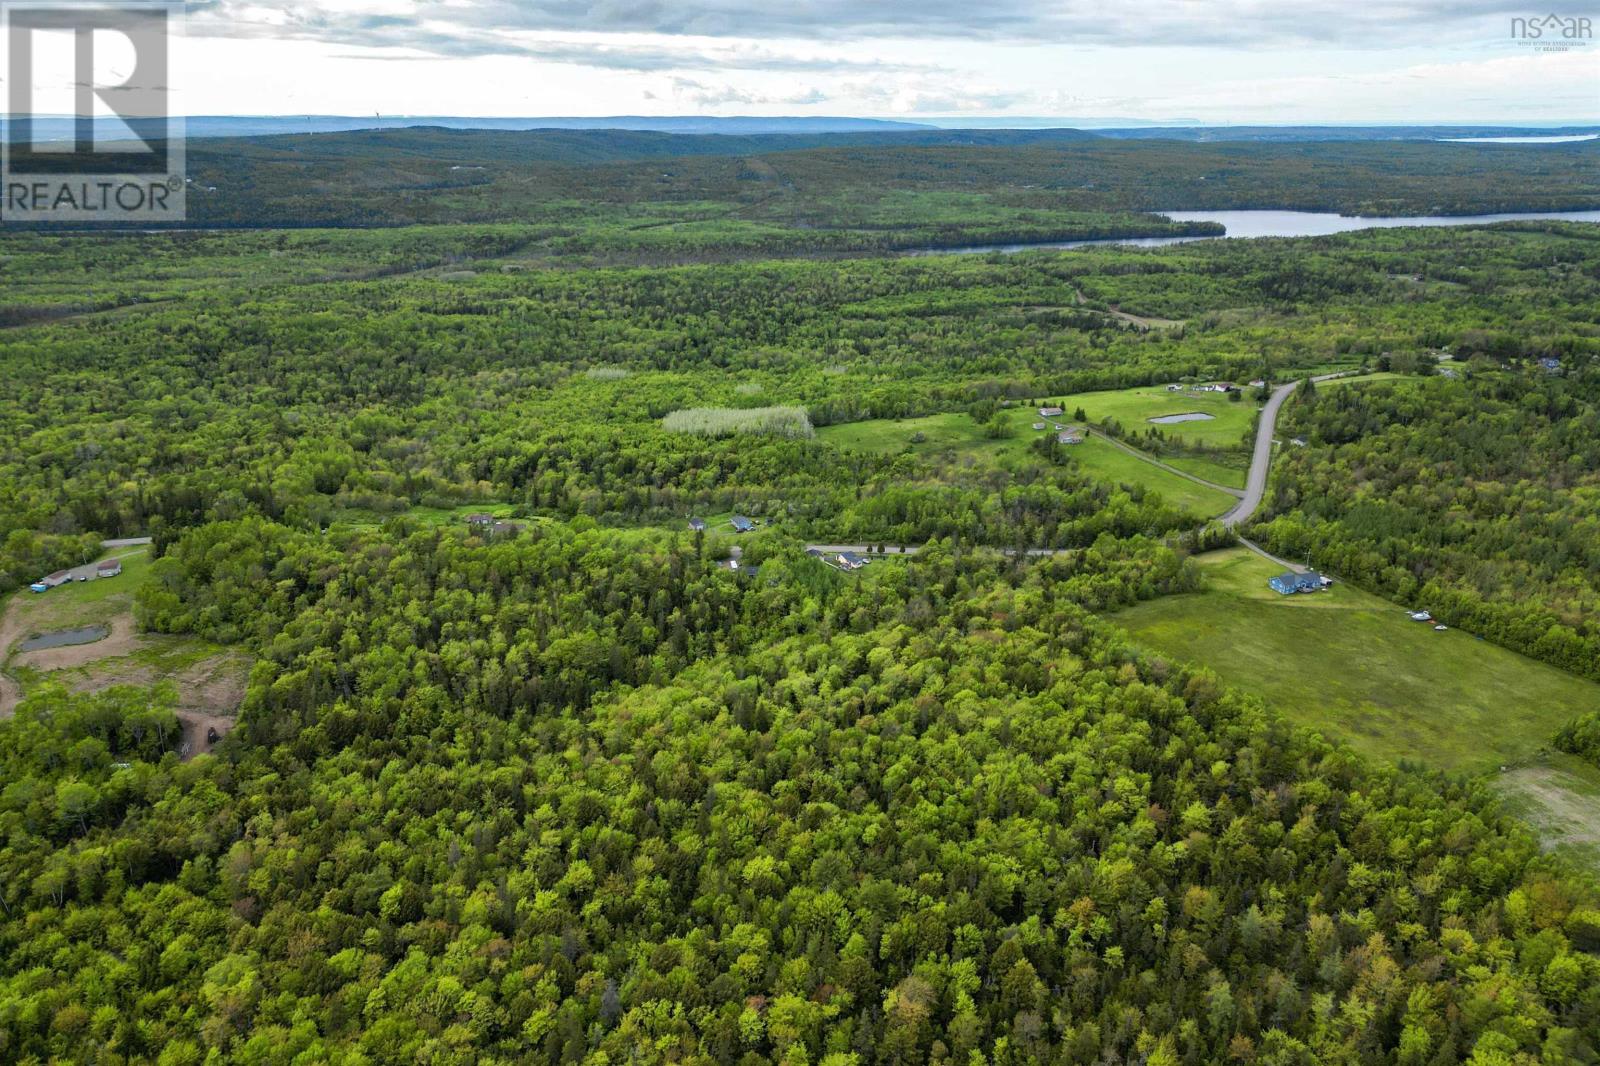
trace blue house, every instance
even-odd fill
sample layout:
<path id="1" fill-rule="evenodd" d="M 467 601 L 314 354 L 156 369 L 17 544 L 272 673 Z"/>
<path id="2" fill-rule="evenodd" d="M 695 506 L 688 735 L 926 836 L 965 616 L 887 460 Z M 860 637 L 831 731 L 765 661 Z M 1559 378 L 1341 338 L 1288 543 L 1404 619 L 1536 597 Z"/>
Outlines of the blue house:
<path id="1" fill-rule="evenodd" d="M 755 523 L 747 517 L 735 514 L 731 519 L 731 524 L 736 533 L 745 533 L 751 531 L 755 528 Z"/>
<path id="2" fill-rule="evenodd" d="M 1278 593 L 1285 595 L 1320 591 L 1324 586 L 1323 577 L 1312 571 L 1305 573 L 1286 572 L 1270 579 L 1269 586 Z"/>

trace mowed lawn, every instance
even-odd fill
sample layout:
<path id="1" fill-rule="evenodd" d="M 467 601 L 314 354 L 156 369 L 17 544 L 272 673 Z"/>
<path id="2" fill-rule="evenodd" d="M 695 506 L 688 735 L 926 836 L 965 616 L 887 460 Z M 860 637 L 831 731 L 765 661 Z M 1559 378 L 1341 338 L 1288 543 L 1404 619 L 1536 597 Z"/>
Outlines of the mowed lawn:
<path id="1" fill-rule="evenodd" d="M 122 573 L 116 577 L 92 579 L 84 582 L 73 581 L 43 593 L 34 593 L 25 589 L 13 593 L 11 600 L 2 606 L 10 612 L 9 623 L 21 638 L 106 622 L 114 615 L 131 609 L 136 591 L 148 576 L 150 560 L 148 547 L 122 547 L 105 550 L 98 559 L 119 558 L 122 564 Z M 0 647 L 0 660 L 7 649 Z"/>
<path id="2" fill-rule="evenodd" d="M 874 420 L 823 427 L 818 432 L 819 438 L 840 448 L 896 454 L 908 451 L 923 459 L 992 466 L 1007 456 L 1024 456 L 1033 441 L 1055 430 L 1035 431 L 1030 426 L 1040 420 L 1034 409 L 1007 411 L 1014 428 L 1013 436 L 997 439 L 986 437 L 982 426 L 965 413 L 950 413 L 918 418 Z M 1158 468 L 1099 439 L 1090 438 L 1069 449 L 1069 453 L 1090 476 L 1114 484 L 1137 485 L 1201 517 L 1219 516 L 1235 503 L 1233 497 Z"/>
<path id="3" fill-rule="evenodd" d="M 1114 417 L 1129 434 L 1160 427 L 1169 439 L 1221 448 L 1248 450 L 1245 437 L 1252 432 L 1258 405 L 1248 391 L 1231 401 L 1226 394 L 1185 391 L 1171 393 L 1165 384 L 1121 390 L 1084 393 L 1056 398 L 1069 417 L 1080 407 L 1092 423 Z M 1149 419 L 1190 413 L 1211 415 L 1211 419 L 1157 426 Z"/>
<path id="4" fill-rule="evenodd" d="M 1324 592 L 1282 598 L 1266 585 L 1279 568 L 1243 548 L 1197 557 L 1208 577 L 1205 591 L 1145 602 L 1114 616 L 1138 642 L 1159 653 L 1209 666 L 1227 682 L 1259 695 L 1292 721 L 1346 740 L 1365 753 L 1390 761 L 1409 760 L 1446 770 L 1483 771 L 1534 761 L 1559 727 L 1578 713 L 1600 706 L 1600 686 L 1478 639 L 1463 631 L 1436 632 L 1431 625 L 1412 622 L 1402 608 L 1342 584 Z"/>

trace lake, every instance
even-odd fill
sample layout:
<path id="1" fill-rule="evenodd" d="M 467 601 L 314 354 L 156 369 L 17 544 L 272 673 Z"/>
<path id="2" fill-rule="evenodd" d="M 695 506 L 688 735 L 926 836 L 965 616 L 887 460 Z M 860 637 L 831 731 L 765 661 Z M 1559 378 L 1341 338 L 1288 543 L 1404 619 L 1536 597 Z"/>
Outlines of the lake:
<path id="1" fill-rule="evenodd" d="M 1190 236 L 1115 238 L 1051 242 L 973 245 L 944 248 L 922 248 L 909 251 L 909 255 L 1011 253 L 1037 249 L 1068 249 L 1112 245 L 1155 247 L 1205 240 L 1242 238 L 1318 236 L 1374 228 L 1461 226 L 1525 220 L 1562 220 L 1600 223 L 1600 210 L 1482 214 L 1478 215 L 1367 217 L 1288 210 L 1224 210 L 1216 211 L 1169 211 L 1157 212 L 1176 222 L 1209 221 L 1224 225 L 1226 237 Z"/>
<path id="2" fill-rule="evenodd" d="M 1449 143 L 1527 144 L 1552 144 L 1581 142 L 1596 139 L 1600 134 L 1586 133 L 1584 134 L 1466 137 L 1462 138 L 1443 138 L 1442 140 Z"/>

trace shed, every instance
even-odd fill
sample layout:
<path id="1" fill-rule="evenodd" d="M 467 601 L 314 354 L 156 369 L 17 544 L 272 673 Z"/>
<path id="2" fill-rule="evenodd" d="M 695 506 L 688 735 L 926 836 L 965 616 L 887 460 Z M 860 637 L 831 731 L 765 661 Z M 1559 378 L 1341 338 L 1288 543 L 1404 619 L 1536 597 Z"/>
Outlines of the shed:
<path id="1" fill-rule="evenodd" d="M 122 565 L 120 560 L 116 559 L 102 560 L 96 566 L 97 577 L 105 578 L 119 575 L 122 571 Z"/>

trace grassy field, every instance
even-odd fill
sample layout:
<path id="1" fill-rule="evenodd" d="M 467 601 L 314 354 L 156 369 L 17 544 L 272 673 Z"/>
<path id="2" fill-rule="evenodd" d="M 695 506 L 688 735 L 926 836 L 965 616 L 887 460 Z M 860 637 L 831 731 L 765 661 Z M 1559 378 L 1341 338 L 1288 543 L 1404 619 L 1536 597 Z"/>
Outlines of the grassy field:
<path id="1" fill-rule="evenodd" d="M 1224 393 L 1170 392 L 1164 384 L 1123 390 L 1085 393 L 1059 398 L 1057 405 L 1063 407 L 1069 417 L 1080 407 L 1092 423 L 1113 417 L 1131 434 L 1152 428 L 1151 418 L 1189 413 L 1208 414 L 1212 419 L 1160 426 L 1169 440 L 1226 448 L 1244 448 L 1245 436 L 1251 432 L 1259 405 L 1246 392 L 1240 400 L 1230 400 Z"/>
<path id="2" fill-rule="evenodd" d="M 1347 741 L 1366 755 L 1393 762 L 1404 760 L 1445 770 L 1489 774 L 1506 811 L 1535 829 L 1545 846 L 1600 873 L 1600 770 L 1548 748 L 1554 732 L 1574 715 L 1600 705 L 1600 686 L 1460 632 L 1436 632 L 1430 625 L 1411 622 L 1402 608 L 1342 584 L 1322 593 L 1282 598 L 1265 585 L 1278 568 L 1243 548 L 1197 557 L 1208 577 L 1205 591 L 1146 602 L 1113 616 L 1139 644 L 1163 654 L 1209 666 L 1228 683 L 1259 695 L 1289 720 Z"/>
<path id="3" fill-rule="evenodd" d="M 1505 812 L 1524 821 L 1536 829 L 1549 848 L 1592 870 L 1600 871 L 1600 770 L 1578 758 L 1559 752 L 1552 752 L 1500 775 L 1495 781 Z"/>
<path id="4" fill-rule="evenodd" d="M 131 609 L 134 593 L 147 575 L 150 562 L 147 548 L 124 548 L 107 551 L 101 558 L 121 558 L 123 573 L 116 577 L 79 582 L 73 581 L 42 594 L 35 594 L 25 590 L 15 593 L 5 609 L 9 612 L 9 627 L 23 638 L 104 622 L 111 616 Z M 6 649 L 0 648 L 1 659 Z"/>
<path id="5" fill-rule="evenodd" d="M 824 427 L 818 431 L 819 438 L 838 447 L 888 453 L 908 451 L 922 458 L 958 464 L 995 465 L 1008 456 L 1024 456 L 1032 442 L 1043 434 L 1030 428 L 1040 418 L 1032 408 L 1009 410 L 1008 417 L 1016 428 L 1012 436 L 999 439 L 986 438 L 982 427 L 966 413 L 954 413 L 899 420 L 875 420 Z M 1175 475 L 1143 461 L 1103 441 L 1091 438 L 1071 449 L 1071 455 L 1089 475 L 1114 484 L 1137 484 L 1202 517 L 1224 513 L 1234 502 L 1230 496 Z"/>
<path id="6" fill-rule="evenodd" d="M 1115 616 L 1137 641 L 1159 652 L 1210 666 L 1226 681 L 1263 696 L 1290 719 L 1347 740 L 1367 754 L 1392 761 L 1406 759 L 1448 770 L 1483 771 L 1534 759 L 1560 726 L 1579 712 L 1600 706 L 1600 686 L 1454 630 L 1442 633 L 1410 621 L 1402 608 L 1342 584 L 1322 593 L 1282 598 L 1266 586 L 1277 567 L 1242 548 L 1199 557 L 1208 579 L 1206 591 L 1145 602 Z"/>

